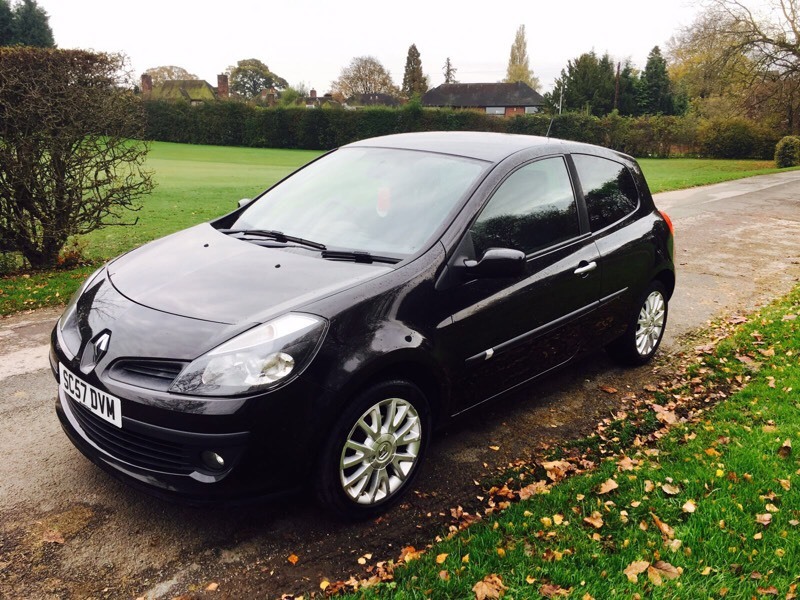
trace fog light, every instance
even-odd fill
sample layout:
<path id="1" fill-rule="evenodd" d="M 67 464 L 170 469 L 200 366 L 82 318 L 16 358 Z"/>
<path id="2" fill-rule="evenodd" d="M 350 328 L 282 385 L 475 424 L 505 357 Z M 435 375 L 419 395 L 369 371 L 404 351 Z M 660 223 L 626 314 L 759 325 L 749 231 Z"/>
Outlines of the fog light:
<path id="1" fill-rule="evenodd" d="M 201 458 L 203 462 L 209 469 L 216 470 L 220 470 L 224 468 L 225 464 L 223 457 L 215 452 L 211 451 L 205 451 L 201 453 Z"/>

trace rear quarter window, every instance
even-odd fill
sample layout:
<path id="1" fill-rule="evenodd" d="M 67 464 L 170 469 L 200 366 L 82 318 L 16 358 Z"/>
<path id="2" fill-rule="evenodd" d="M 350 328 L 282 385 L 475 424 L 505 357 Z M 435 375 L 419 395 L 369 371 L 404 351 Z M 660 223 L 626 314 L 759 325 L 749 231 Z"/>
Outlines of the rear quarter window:
<path id="1" fill-rule="evenodd" d="M 612 160 L 592 155 L 574 154 L 572 157 L 580 180 L 587 208 L 592 231 L 598 231 L 618 221 L 635 211 L 639 203 L 639 195 L 634 179 L 625 165 Z"/>

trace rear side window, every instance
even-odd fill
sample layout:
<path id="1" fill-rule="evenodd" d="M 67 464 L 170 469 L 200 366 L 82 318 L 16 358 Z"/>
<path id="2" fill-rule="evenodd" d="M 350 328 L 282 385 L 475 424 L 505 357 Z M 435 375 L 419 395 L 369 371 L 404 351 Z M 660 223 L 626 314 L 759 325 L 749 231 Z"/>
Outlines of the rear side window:
<path id="1" fill-rule="evenodd" d="M 621 219 L 635 210 L 638 205 L 638 192 L 632 176 L 626 167 L 620 163 L 604 158 L 589 155 L 575 154 L 573 158 L 584 193 L 592 231 L 597 231 Z"/>
<path id="2" fill-rule="evenodd" d="M 571 183 L 564 159 L 560 156 L 541 160 L 525 165 L 510 175 L 499 187 L 483 210 L 471 229 L 473 243 L 478 259 L 488 248 L 514 248 L 529 254 L 552 245 L 578 236 L 580 232 L 576 203 Z"/>

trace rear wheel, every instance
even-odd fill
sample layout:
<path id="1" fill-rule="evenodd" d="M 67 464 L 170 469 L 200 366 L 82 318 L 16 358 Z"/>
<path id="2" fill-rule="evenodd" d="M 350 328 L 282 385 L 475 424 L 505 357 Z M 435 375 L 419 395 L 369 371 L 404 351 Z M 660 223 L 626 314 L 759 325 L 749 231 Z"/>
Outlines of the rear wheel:
<path id="1" fill-rule="evenodd" d="M 662 283 L 654 280 L 639 299 L 637 313 L 632 315 L 625 333 L 619 338 L 607 346 L 608 353 L 617 361 L 629 365 L 642 365 L 649 361 L 655 354 L 662 340 L 668 316 L 668 303 L 665 289 Z"/>
<path id="2" fill-rule="evenodd" d="M 410 486 L 421 462 L 428 442 L 430 427 L 429 406 L 421 390 L 407 381 L 395 380 L 377 384 L 360 394 L 335 424 L 323 449 L 317 472 L 316 485 L 317 498 L 326 508 L 339 516 L 350 518 L 367 518 L 384 510 L 400 498 Z"/>

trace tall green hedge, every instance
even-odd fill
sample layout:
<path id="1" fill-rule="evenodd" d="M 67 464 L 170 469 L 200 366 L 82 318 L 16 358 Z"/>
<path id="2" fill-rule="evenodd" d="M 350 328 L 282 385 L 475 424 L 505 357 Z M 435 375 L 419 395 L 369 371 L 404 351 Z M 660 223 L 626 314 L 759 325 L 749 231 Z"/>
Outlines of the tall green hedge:
<path id="1" fill-rule="evenodd" d="M 538 114 L 501 118 L 474 111 L 443 109 L 424 109 L 415 102 L 400 108 L 374 107 L 353 111 L 340 109 L 268 108 L 234 101 L 210 102 L 195 106 L 179 102 L 145 101 L 147 137 L 152 140 L 200 144 L 325 150 L 370 137 L 416 131 L 488 131 L 544 136 L 549 129 L 552 137 L 603 145 L 637 156 L 667 157 L 671 155 L 692 155 L 725 158 L 771 158 L 779 136 L 764 127 L 743 119 L 728 121 L 699 121 L 691 117 L 658 116 L 622 117 L 615 113 L 602 118 L 587 115 L 571 113 L 556 116 L 552 123 L 549 115 Z"/>

